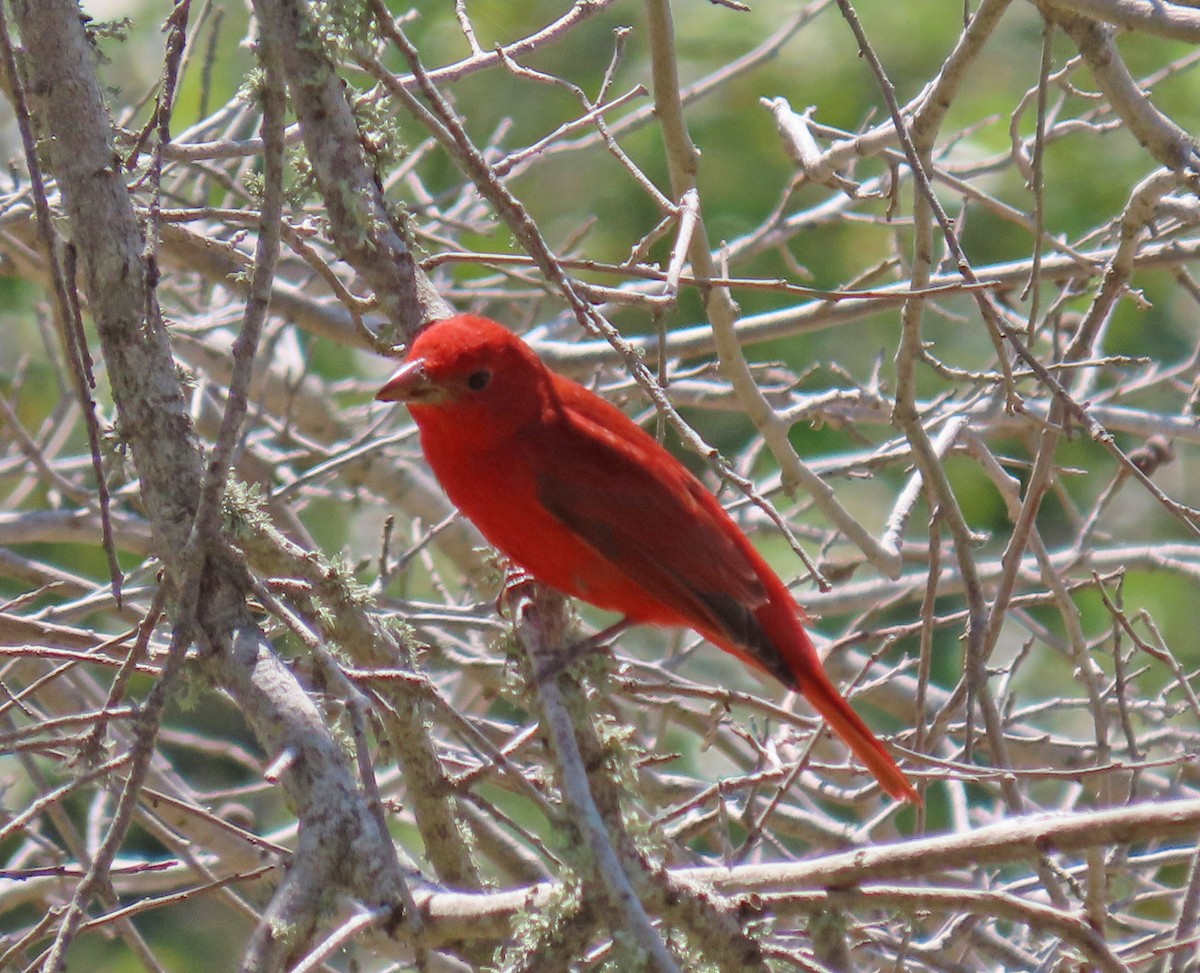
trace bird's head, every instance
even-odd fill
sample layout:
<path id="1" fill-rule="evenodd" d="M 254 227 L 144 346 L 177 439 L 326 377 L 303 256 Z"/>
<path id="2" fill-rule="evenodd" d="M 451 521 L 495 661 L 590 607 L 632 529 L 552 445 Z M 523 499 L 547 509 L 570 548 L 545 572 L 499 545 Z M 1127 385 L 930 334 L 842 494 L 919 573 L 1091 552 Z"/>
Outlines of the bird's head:
<path id="1" fill-rule="evenodd" d="M 453 418 L 461 425 L 486 418 L 489 423 L 501 422 L 514 427 L 534 417 L 545 404 L 551 376 L 533 350 L 519 337 L 491 319 L 465 314 L 428 324 L 415 338 L 402 365 L 377 392 L 376 400 L 402 402 L 409 405 L 419 422 L 438 413 Z"/>

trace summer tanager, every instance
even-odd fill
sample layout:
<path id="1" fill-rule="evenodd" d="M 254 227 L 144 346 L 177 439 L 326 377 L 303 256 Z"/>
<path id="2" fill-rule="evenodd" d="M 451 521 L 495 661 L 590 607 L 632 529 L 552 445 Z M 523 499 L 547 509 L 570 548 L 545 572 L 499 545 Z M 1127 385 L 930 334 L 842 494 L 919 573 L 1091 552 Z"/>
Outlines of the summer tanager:
<path id="1" fill-rule="evenodd" d="M 641 623 L 688 628 L 803 694 L 892 796 L 901 801 L 918 802 L 917 792 L 880 743 L 829 680 L 802 625 L 805 616 L 784 585 L 710 492 L 671 454 L 616 407 L 580 385 L 549 370 L 528 344 L 499 324 L 479 316 L 461 315 L 434 323 L 417 334 L 404 363 L 378 392 L 377 400 L 406 402 L 417 425 L 426 459 L 451 500 L 496 548 L 535 578 L 560 591 Z"/>

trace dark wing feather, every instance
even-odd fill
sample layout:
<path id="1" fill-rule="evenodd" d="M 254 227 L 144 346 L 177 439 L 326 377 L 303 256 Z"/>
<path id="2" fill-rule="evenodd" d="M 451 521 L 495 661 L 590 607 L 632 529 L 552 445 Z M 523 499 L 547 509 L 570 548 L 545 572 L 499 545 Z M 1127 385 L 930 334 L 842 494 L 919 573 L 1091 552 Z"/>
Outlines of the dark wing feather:
<path id="1" fill-rule="evenodd" d="M 536 449 L 555 460 L 537 478 L 539 498 L 548 511 L 651 596 L 701 629 L 748 653 L 781 679 L 793 681 L 773 646 L 754 613 L 769 600 L 753 550 L 714 498 L 676 458 L 613 406 L 574 383 L 560 379 L 555 382 L 562 409 L 558 416 L 538 426 Z"/>

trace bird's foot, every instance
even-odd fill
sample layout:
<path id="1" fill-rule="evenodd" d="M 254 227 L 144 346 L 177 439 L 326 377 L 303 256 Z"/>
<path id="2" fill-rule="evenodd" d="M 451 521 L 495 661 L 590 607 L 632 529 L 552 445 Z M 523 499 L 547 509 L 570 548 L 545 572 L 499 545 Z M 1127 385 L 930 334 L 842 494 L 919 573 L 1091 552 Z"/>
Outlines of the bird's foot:
<path id="1" fill-rule="evenodd" d="M 511 617 L 510 609 L 514 602 L 526 587 L 537 583 L 532 574 L 511 562 L 506 562 L 504 581 L 495 603 L 497 613 L 503 617 Z"/>
<path id="2" fill-rule="evenodd" d="M 539 685 L 557 677 L 581 659 L 600 649 L 607 648 L 612 641 L 635 623 L 626 617 L 588 637 L 570 643 L 551 659 L 535 669 L 534 678 Z M 538 584 L 537 579 L 523 568 L 511 562 L 506 562 L 503 585 L 496 601 L 497 612 L 504 617 L 512 617 L 513 606 L 524 596 L 529 594 L 529 586 Z"/>

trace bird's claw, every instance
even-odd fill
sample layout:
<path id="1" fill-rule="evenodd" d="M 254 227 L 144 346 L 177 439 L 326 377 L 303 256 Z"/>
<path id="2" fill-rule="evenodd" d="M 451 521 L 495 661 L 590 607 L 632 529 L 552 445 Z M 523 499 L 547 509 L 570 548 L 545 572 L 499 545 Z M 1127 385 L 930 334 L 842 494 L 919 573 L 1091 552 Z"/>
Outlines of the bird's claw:
<path id="1" fill-rule="evenodd" d="M 496 599 L 495 606 L 498 614 L 502 617 L 511 617 L 511 608 L 523 588 L 536 583 L 536 579 L 526 570 L 511 562 L 505 562 L 505 574 L 501 589 Z"/>

